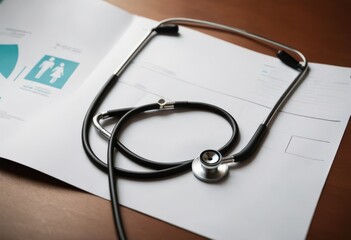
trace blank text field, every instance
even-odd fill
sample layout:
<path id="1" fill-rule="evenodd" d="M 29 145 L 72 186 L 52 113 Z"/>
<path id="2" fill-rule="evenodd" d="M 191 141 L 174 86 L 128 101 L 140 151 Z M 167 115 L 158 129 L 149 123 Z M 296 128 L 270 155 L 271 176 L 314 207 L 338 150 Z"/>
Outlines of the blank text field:
<path id="1" fill-rule="evenodd" d="M 307 138 L 299 136 L 292 136 L 285 150 L 285 152 L 291 154 L 305 158 L 322 161 L 326 160 L 328 158 L 330 150 L 330 142 L 322 140 L 316 139 Z"/>

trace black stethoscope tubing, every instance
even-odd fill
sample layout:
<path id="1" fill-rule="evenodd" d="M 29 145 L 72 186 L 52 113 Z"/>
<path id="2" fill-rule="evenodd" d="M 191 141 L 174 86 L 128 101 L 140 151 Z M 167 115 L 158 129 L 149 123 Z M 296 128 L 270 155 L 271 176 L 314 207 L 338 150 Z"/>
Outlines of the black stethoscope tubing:
<path id="1" fill-rule="evenodd" d="M 134 178 L 135 179 L 157 179 L 174 175 L 190 169 L 191 167 L 192 160 L 188 160 L 177 163 L 167 164 L 155 162 L 144 158 L 134 153 L 127 148 L 116 139 L 121 134 L 129 120 L 138 115 L 151 110 L 155 110 L 159 109 L 159 104 L 149 104 L 139 107 L 133 108 L 123 115 L 115 125 L 108 140 L 108 150 L 107 150 L 109 186 L 113 213 L 118 234 L 120 239 L 125 239 L 125 235 L 120 213 L 118 199 L 116 179 L 116 175 Z M 237 124 L 233 117 L 227 112 L 213 105 L 204 103 L 190 102 L 174 102 L 174 109 L 192 109 L 209 111 L 220 115 L 228 121 L 232 129 L 232 134 L 228 142 L 221 148 L 218 151 L 223 154 L 230 150 L 238 135 L 238 129 Z M 152 163 L 152 167 L 162 167 L 162 169 L 150 172 L 139 172 L 118 168 L 115 165 L 115 156 L 116 154 L 115 149 L 117 149 L 121 152 L 129 155 L 130 159 L 134 159 L 138 163 L 148 164 Z M 114 114 L 112 112 L 106 114 L 111 118 Z M 115 110 L 116 115 L 120 115 L 119 110 Z"/>
<path id="2" fill-rule="evenodd" d="M 115 80 L 113 75 L 99 92 L 88 109 L 86 116 L 83 122 L 82 137 L 83 146 L 90 160 L 97 166 L 105 171 L 108 170 L 109 187 L 114 220 L 119 239 L 126 239 L 120 211 L 117 190 L 116 175 L 129 178 L 138 179 L 157 179 L 174 175 L 191 169 L 192 160 L 188 160 L 176 163 L 159 163 L 144 158 L 136 154 L 123 145 L 120 141 L 116 140 L 118 135 L 120 135 L 128 121 L 137 115 L 152 110 L 160 109 L 159 104 L 150 104 L 135 108 L 131 108 L 112 110 L 104 113 L 104 118 L 110 117 L 120 118 L 114 127 L 108 140 L 107 161 L 107 165 L 96 156 L 91 147 L 89 139 L 90 124 L 93 119 L 95 111 L 100 105 L 104 97 L 109 91 L 111 86 Z M 235 142 L 238 135 L 238 127 L 234 118 L 226 111 L 216 106 L 204 103 L 192 102 L 174 102 L 174 109 L 187 109 L 208 111 L 217 114 L 226 119 L 232 129 L 232 134 L 229 140 L 223 147 L 218 150 L 222 155 L 228 152 Z M 139 172 L 115 167 L 115 149 L 117 149 L 129 158 L 142 165 L 157 170 L 150 172 Z"/>
<path id="3" fill-rule="evenodd" d="M 165 163 L 152 161 L 136 154 L 119 141 L 117 136 L 121 134 L 128 121 L 137 115 L 150 111 L 156 111 L 160 109 L 160 104 L 152 104 L 144 105 L 140 107 L 111 110 L 104 113 L 103 117 L 104 119 L 111 118 L 119 119 L 115 125 L 108 139 L 109 144 L 111 148 L 115 148 L 129 159 L 140 165 L 156 170 L 147 172 L 133 171 L 116 167 L 114 167 L 116 174 L 122 177 L 137 179 L 153 179 L 165 177 L 182 172 L 189 169 L 193 159 L 180 161 L 175 163 Z M 191 110 L 200 110 L 214 113 L 224 118 L 229 124 L 232 130 L 232 135 L 226 144 L 217 151 L 223 155 L 229 151 L 237 139 L 238 133 L 238 127 L 234 118 L 226 111 L 216 106 L 210 104 L 197 102 L 174 102 L 174 110 L 184 109 Z M 102 160 L 97 157 L 91 148 L 89 138 L 86 137 L 89 135 L 89 128 L 88 126 L 89 120 L 88 117 L 84 123 L 88 125 L 83 126 L 83 133 L 82 137 L 83 141 L 83 145 L 89 153 L 88 156 L 98 166 L 106 171 L 108 164 L 105 164 Z M 109 157 L 113 158 L 114 154 L 109 154 Z M 110 148 L 107 152 L 114 153 Z M 164 110 L 168 112 L 171 110 Z"/>

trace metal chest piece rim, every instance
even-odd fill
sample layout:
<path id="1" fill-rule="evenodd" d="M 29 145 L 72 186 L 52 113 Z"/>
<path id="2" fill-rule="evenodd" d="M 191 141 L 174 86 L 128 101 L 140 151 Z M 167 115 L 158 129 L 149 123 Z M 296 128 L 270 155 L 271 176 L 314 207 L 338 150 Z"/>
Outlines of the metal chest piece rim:
<path id="1" fill-rule="evenodd" d="M 192 165 L 192 171 L 195 177 L 202 181 L 207 182 L 215 182 L 219 181 L 225 177 L 228 173 L 229 172 L 227 164 L 221 164 L 223 159 L 221 153 L 215 150 L 205 150 L 197 157 L 193 160 Z"/>

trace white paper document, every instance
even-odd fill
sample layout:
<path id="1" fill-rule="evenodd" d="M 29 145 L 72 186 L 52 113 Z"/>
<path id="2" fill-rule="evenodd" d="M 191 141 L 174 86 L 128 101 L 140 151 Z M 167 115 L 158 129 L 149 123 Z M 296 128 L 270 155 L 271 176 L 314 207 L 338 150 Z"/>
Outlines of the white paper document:
<path id="1" fill-rule="evenodd" d="M 73 1 L 33 0 L 29 1 L 5 0 L 0 5 L 0 157 L 24 164 L 103 198 L 109 198 L 107 175 L 95 167 L 85 154 L 81 142 L 82 123 L 89 105 L 100 88 L 141 40 L 156 25 L 154 21 L 129 14 L 102 1 Z M 138 181 L 118 179 L 119 192 L 121 204 L 207 237 L 215 239 L 304 239 L 324 184 L 350 116 L 351 104 L 351 68 L 314 64 L 310 64 L 310 73 L 275 119 L 259 151 L 253 158 L 242 164 L 231 164 L 229 176 L 223 181 L 215 184 L 204 183 L 196 179 L 190 171 L 171 178 L 155 181 Z M 161 98 L 171 101 L 197 101 L 209 103 L 220 107 L 231 113 L 239 124 L 240 138 L 233 152 L 238 152 L 244 147 L 276 101 L 298 73 L 282 64 L 279 59 L 242 48 L 186 28 L 180 27 L 180 36 L 156 36 L 145 48 L 126 71 L 102 105 L 101 111 L 142 105 L 156 102 Z M 227 142 L 232 130 L 226 121 L 211 113 L 196 111 L 183 111 L 156 115 L 134 121 L 126 128 L 121 136 L 121 142 L 141 156 L 161 162 L 173 162 L 193 159 L 206 149 L 218 149 Z M 91 131 L 91 141 L 95 152 L 106 162 L 107 143 L 96 131 Z M 117 165 L 124 168 L 145 170 L 117 153 Z M 76 14 L 82 5 L 86 14 Z"/>

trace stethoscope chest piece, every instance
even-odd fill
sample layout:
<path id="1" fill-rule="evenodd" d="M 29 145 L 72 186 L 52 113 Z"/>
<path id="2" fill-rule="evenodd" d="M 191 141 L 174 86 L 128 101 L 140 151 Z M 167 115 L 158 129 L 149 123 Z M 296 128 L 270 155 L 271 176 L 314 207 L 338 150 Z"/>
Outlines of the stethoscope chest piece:
<path id="1" fill-rule="evenodd" d="M 221 164 L 222 162 L 222 157 L 221 153 L 215 150 L 204 150 L 198 157 L 193 160 L 192 165 L 192 171 L 196 178 L 197 178 L 202 181 L 207 182 L 216 182 L 224 178 L 228 173 L 228 165 L 226 164 Z"/>

